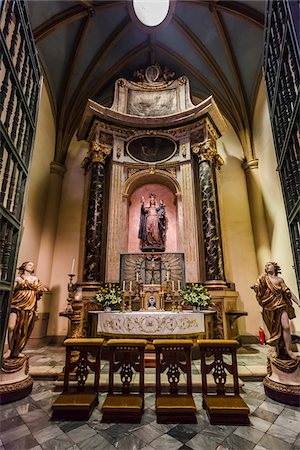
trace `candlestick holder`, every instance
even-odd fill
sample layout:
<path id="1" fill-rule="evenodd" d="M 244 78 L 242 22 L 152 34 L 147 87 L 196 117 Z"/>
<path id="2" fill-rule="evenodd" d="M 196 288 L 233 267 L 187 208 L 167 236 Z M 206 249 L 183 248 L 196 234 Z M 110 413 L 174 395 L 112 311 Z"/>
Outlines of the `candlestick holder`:
<path id="1" fill-rule="evenodd" d="M 178 295 L 177 308 L 177 312 L 182 312 L 181 296 L 182 291 L 180 290 L 178 290 Z"/>
<path id="2" fill-rule="evenodd" d="M 128 312 L 132 312 L 132 291 L 129 291 L 129 301 L 128 308 Z"/>
<path id="3" fill-rule="evenodd" d="M 123 291 L 122 300 L 121 312 L 126 312 L 126 304 L 125 295 L 125 291 Z"/>

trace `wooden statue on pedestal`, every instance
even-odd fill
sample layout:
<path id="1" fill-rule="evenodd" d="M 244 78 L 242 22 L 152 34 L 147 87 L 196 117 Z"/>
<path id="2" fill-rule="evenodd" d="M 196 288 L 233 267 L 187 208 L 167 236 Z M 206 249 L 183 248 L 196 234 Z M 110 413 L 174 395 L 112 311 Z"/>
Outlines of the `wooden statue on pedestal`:
<path id="1" fill-rule="evenodd" d="M 284 403 L 291 404 L 299 404 L 300 398 L 300 357 L 292 351 L 292 342 L 298 341 L 297 336 L 291 336 L 289 319 L 296 318 L 295 313 L 292 303 L 293 302 L 300 306 L 299 301 L 286 285 L 283 279 L 278 274 L 281 268 L 274 262 L 267 262 L 265 266 L 265 274 L 261 275 L 256 282 L 251 288 L 255 291 L 257 300 L 263 309 L 262 315 L 270 335 L 266 342 L 270 345 L 275 347 L 276 353 L 268 356 L 268 374 L 264 381 L 265 391 L 268 396 Z"/>
<path id="2" fill-rule="evenodd" d="M 34 274 L 34 263 L 27 261 L 20 266 L 18 276 L 16 277 L 13 296 L 11 302 L 11 310 L 8 325 L 8 339 L 9 351 L 4 355 L 0 375 L 0 403 L 5 403 L 19 399 L 24 397 L 30 393 L 32 388 L 32 378 L 28 375 L 29 369 L 28 358 L 22 352 L 32 332 L 37 317 L 37 304 L 43 292 L 48 290 L 42 284 L 38 278 Z"/>

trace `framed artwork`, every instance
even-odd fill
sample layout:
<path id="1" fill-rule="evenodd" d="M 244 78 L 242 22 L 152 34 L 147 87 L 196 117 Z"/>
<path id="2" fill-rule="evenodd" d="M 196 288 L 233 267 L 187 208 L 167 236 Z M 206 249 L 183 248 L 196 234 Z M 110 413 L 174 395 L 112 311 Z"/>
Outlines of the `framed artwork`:
<path id="1" fill-rule="evenodd" d="M 161 162 L 169 159 L 175 154 L 177 147 L 176 142 L 171 139 L 165 137 L 155 136 L 145 136 L 136 138 L 127 143 L 126 150 L 130 157 L 137 161 L 142 162 Z"/>

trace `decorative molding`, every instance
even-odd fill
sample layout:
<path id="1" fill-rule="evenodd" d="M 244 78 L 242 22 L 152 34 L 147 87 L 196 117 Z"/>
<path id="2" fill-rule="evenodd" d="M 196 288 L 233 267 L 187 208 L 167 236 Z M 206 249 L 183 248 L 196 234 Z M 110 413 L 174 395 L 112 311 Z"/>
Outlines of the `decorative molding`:
<path id="1" fill-rule="evenodd" d="M 56 174 L 62 177 L 63 178 L 66 172 L 66 169 L 64 165 L 56 161 L 52 161 L 50 164 L 50 174 Z"/>
<path id="2" fill-rule="evenodd" d="M 258 159 L 249 160 L 245 159 L 242 164 L 242 168 L 246 171 L 249 171 L 251 169 L 258 169 Z"/>
<path id="3" fill-rule="evenodd" d="M 191 150 L 192 148 L 192 153 L 198 157 L 199 163 L 203 161 L 207 161 L 211 162 L 213 166 L 215 166 L 219 169 L 224 163 L 224 161 L 221 156 L 217 153 L 216 144 L 215 140 L 214 140 L 207 138 L 205 141 L 192 145 Z"/>
<path id="4" fill-rule="evenodd" d="M 89 153 L 88 155 L 92 163 L 97 162 L 103 164 L 108 156 L 110 155 L 112 151 L 112 147 L 108 145 L 103 143 L 99 143 L 94 140 L 90 144 Z"/>

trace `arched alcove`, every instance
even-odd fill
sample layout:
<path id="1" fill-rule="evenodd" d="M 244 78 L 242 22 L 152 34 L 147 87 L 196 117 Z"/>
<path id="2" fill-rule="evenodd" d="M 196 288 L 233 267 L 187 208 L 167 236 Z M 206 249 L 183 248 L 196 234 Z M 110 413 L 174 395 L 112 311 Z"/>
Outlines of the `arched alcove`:
<path id="1" fill-rule="evenodd" d="M 145 206 L 148 206 L 149 202 L 149 198 L 151 193 L 155 194 L 157 203 L 161 200 L 164 202 L 166 211 L 166 237 L 165 246 L 166 252 L 177 252 L 177 208 L 174 194 L 168 186 L 157 183 L 147 183 L 136 188 L 129 198 L 128 219 L 128 247 L 127 249 L 128 253 L 138 253 L 140 250 L 140 241 L 138 238 L 138 233 L 140 220 L 141 198 L 143 195 L 145 199 Z"/>

